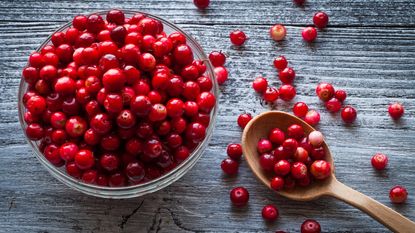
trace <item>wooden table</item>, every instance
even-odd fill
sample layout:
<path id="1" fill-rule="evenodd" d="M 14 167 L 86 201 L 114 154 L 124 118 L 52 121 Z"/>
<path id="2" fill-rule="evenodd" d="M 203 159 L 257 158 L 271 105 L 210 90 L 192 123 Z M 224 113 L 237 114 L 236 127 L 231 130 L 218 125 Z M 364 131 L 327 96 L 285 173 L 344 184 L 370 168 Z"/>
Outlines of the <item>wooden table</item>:
<path id="1" fill-rule="evenodd" d="M 291 1 L 261 0 L 213 0 L 206 13 L 196 10 L 191 0 L 125 1 L 97 0 L 93 1 L 11 1 L 1 0 L 0 5 L 0 141 L 0 232 L 251 232 L 272 232 L 279 229 L 297 233 L 305 218 L 314 218 L 320 222 L 324 232 L 387 232 L 384 227 L 356 209 L 330 198 L 304 203 L 287 200 L 268 190 L 253 177 L 245 162 L 241 166 L 239 176 L 235 178 L 224 177 L 219 166 L 221 160 L 226 157 L 225 149 L 228 143 L 240 141 L 241 131 L 236 124 L 236 116 L 245 111 L 256 114 L 272 107 L 260 104 L 260 100 L 250 87 L 252 79 L 259 75 L 266 75 L 273 85 L 280 85 L 271 63 L 275 56 L 284 54 L 298 74 L 295 83 L 299 94 L 292 103 L 278 102 L 274 109 L 289 111 L 295 101 L 305 101 L 313 108 L 321 111 L 322 117 L 319 129 L 324 132 L 335 158 L 337 176 L 339 180 L 389 206 L 415 221 L 415 27 L 415 2 L 410 0 L 359 0 L 310 1 L 303 7 L 297 7 Z M 139 198 L 124 200 L 110 200 L 90 197 L 70 189 L 53 178 L 40 164 L 24 140 L 17 116 L 17 94 L 21 71 L 29 54 L 54 30 L 75 15 L 109 8 L 119 8 L 139 10 L 159 15 L 176 23 L 194 36 L 208 53 L 213 50 L 224 50 L 229 56 L 226 66 L 230 72 L 230 79 L 221 89 L 220 110 L 214 135 L 210 145 L 197 165 L 180 180 L 164 190 Z M 358 119 L 351 127 L 345 127 L 338 114 L 330 115 L 313 92 L 319 81 L 328 81 L 350 93 L 346 103 L 358 108 Z M 312 16 L 318 9 L 330 14 L 330 27 L 320 33 L 316 42 L 309 45 L 302 41 L 299 30 L 312 22 Z M 247 208 L 236 209 L 231 206 L 228 195 L 231 188 L 240 185 L 247 186 L 252 197 Z M 405 205 L 392 205 L 388 198 L 389 188 L 398 184 L 406 186 L 410 195 Z M 284 23 L 289 31 L 286 40 L 278 44 L 269 39 L 268 30 L 274 23 Z M 374 152 L 383 152 L 390 157 L 389 168 L 383 172 L 375 172 L 369 161 Z M 242 49 L 231 47 L 228 37 L 230 31 L 238 28 L 244 30 L 250 39 Z M 270 203 L 277 204 L 281 217 L 273 224 L 265 223 L 260 214 L 262 207 Z M 387 114 L 387 105 L 394 101 L 402 102 L 407 109 L 402 121 L 393 122 Z"/>

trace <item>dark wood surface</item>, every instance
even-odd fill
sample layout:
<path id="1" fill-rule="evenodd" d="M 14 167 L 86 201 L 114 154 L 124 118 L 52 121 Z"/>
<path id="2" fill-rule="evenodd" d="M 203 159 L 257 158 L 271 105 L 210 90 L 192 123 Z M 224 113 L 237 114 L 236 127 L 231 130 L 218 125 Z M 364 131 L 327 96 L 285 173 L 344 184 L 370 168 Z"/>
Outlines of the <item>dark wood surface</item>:
<path id="1" fill-rule="evenodd" d="M 287 200 L 268 190 L 255 179 L 244 161 L 236 178 L 228 178 L 222 175 L 219 165 L 225 154 L 226 144 L 240 141 L 241 132 L 236 123 L 236 116 L 245 111 L 255 114 L 267 110 L 270 106 L 263 106 L 250 87 L 251 79 L 260 74 L 267 76 L 273 85 L 280 85 L 271 64 L 273 57 L 284 53 L 298 74 L 295 84 L 299 93 L 292 103 L 278 102 L 274 109 L 289 111 L 295 101 L 305 101 L 313 108 L 321 110 L 322 118 L 319 128 L 325 135 L 335 158 L 336 173 L 339 180 L 389 206 L 415 221 L 415 41 L 415 1 L 364 0 L 310 1 L 303 7 L 297 7 L 289 0 L 240 0 L 212 1 L 210 8 L 204 12 L 196 10 L 191 0 L 127 1 L 96 0 L 92 1 L 3 1 L 0 7 L 0 232 L 272 232 L 279 229 L 297 233 L 304 218 L 314 218 L 320 222 L 324 232 L 387 232 L 386 228 L 352 207 L 330 198 L 305 203 Z M 197 39 L 207 52 L 223 49 L 229 56 L 227 66 L 230 72 L 230 79 L 221 89 L 220 110 L 214 135 L 210 145 L 197 165 L 181 179 L 167 188 L 144 197 L 125 200 L 109 200 L 90 197 L 70 189 L 50 176 L 37 160 L 24 140 L 17 116 L 17 94 L 21 70 L 28 56 L 52 31 L 75 15 L 110 8 L 136 9 L 159 15 L 178 24 Z M 347 102 L 358 108 L 358 120 L 351 126 L 345 127 L 338 115 L 328 114 L 313 92 L 319 81 L 328 81 L 350 93 Z M 300 28 L 312 22 L 312 15 L 318 10 L 325 10 L 330 16 L 330 25 L 312 45 L 305 44 L 300 37 Z M 252 195 L 248 207 L 238 210 L 231 206 L 228 195 L 230 188 L 241 185 L 246 186 Z M 406 186 L 410 197 L 405 205 L 392 205 L 388 198 L 388 189 L 397 184 Z M 278 45 L 268 38 L 269 26 L 279 22 L 288 25 L 288 38 Z M 235 27 L 244 30 L 251 39 L 241 50 L 230 46 L 228 35 Z M 376 152 L 383 152 L 390 157 L 389 168 L 383 172 L 375 172 L 370 165 L 370 157 Z M 271 224 L 264 222 L 260 214 L 262 207 L 270 203 L 276 204 L 281 212 L 279 220 Z M 387 114 L 387 105 L 393 101 L 402 102 L 407 109 L 402 121 L 393 122 Z"/>

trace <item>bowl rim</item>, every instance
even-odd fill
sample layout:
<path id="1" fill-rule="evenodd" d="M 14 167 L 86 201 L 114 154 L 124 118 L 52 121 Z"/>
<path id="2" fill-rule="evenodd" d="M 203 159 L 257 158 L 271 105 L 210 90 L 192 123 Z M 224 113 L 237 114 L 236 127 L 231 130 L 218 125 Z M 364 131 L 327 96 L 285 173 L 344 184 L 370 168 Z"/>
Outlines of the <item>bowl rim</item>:
<path id="1" fill-rule="evenodd" d="M 130 186 L 118 187 L 101 186 L 85 183 L 78 179 L 72 177 L 48 161 L 43 155 L 38 146 L 37 141 L 32 141 L 26 136 L 25 129 L 27 125 L 23 118 L 25 112 L 25 108 L 22 102 L 22 98 L 27 88 L 27 84 L 22 76 L 20 82 L 18 92 L 18 112 L 20 125 L 26 141 L 34 151 L 37 158 L 50 174 L 66 185 L 79 191 L 94 196 L 108 198 L 128 198 L 140 196 L 157 191 L 175 182 L 191 169 L 201 157 L 205 149 L 209 143 L 215 127 L 217 115 L 219 107 L 219 87 L 215 77 L 214 69 L 203 49 L 197 41 L 190 35 L 169 21 L 157 16 L 145 12 L 134 10 L 125 10 L 119 9 L 127 15 L 131 15 L 139 13 L 162 22 L 163 26 L 167 26 L 173 30 L 182 34 L 186 37 L 187 43 L 192 49 L 194 54 L 197 53 L 205 64 L 207 68 L 206 72 L 213 82 L 213 87 L 211 91 L 216 97 L 216 102 L 214 107 L 210 113 L 210 123 L 206 130 L 206 137 L 192 152 L 187 159 L 181 162 L 180 164 L 170 171 L 155 179 L 142 183 Z M 52 32 L 41 44 L 35 51 L 40 52 L 42 48 L 50 43 L 52 35 L 57 32 L 63 31 L 73 25 L 71 20 Z M 93 14 L 106 15 L 109 10 L 99 11 L 83 14 L 87 16 Z M 26 66 L 29 65 L 27 61 Z"/>

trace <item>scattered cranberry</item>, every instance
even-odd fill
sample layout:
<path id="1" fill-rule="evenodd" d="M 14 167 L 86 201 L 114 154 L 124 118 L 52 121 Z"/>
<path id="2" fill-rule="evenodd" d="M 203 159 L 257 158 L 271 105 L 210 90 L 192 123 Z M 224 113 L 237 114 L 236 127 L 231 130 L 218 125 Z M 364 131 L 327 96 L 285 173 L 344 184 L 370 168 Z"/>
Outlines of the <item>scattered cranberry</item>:
<path id="1" fill-rule="evenodd" d="M 276 88 L 272 87 L 268 87 L 263 94 L 263 99 L 266 101 L 271 103 L 276 101 L 277 100 L 279 96 L 279 92 Z"/>
<path id="2" fill-rule="evenodd" d="M 193 0 L 194 3 L 196 7 L 202 10 L 207 8 L 209 6 L 210 0 Z"/>
<path id="3" fill-rule="evenodd" d="M 282 83 L 287 84 L 292 84 L 294 80 L 295 76 L 295 72 L 291 67 L 287 67 L 279 71 L 279 79 L 280 79 Z"/>
<path id="4" fill-rule="evenodd" d="M 293 112 L 295 116 L 296 114 L 296 116 L 301 118 L 305 117 L 309 109 L 307 104 L 303 102 L 297 102 L 293 107 Z"/>
<path id="5" fill-rule="evenodd" d="M 341 100 L 340 102 L 337 98 L 333 98 L 331 99 L 325 103 L 326 108 L 329 112 L 334 113 L 338 112 L 339 111 L 340 111 L 342 105 Z"/>
<path id="6" fill-rule="evenodd" d="M 335 94 L 335 98 L 339 100 L 340 102 L 344 102 L 345 98 L 346 100 L 347 95 L 346 91 L 342 90 L 336 90 Z"/>
<path id="7" fill-rule="evenodd" d="M 343 108 L 341 112 L 341 116 L 344 122 L 347 123 L 353 123 L 355 120 L 357 116 L 357 112 L 354 108 L 350 106 L 347 106 Z"/>
<path id="8" fill-rule="evenodd" d="M 247 113 L 242 113 L 244 114 L 239 115 L 237 121 L 238 124 L 243 130 L 245 127 L 249 122 L 253 118 L 251 114 Z"/>
<path id="9" fill-rule="evenodd" d="M 313 27 L 307 27 L 302 30 L 302 35 L 303 39 L 307 42 L 312 42 L 316 39 L 317 35 L 317 30 Z"/>
<path id="10" fill-rule="evenodd" d="M 276 58 L 275 58 L 273 62 L 275 68 L 280 71 L 285 69 L 286 67 L 287 69 L 288 62 L 284 56 L 280 56 Z"/>
<path id="11" fill-rule="evenodd" d="M 265 220 L 270 221 L 274 221 L 278 218 L 279 214 L 277 207 L 273 205 L 267 205 L 263 207 L 262 212 L 262 216 Z"/>
<path id="12" fill-rule="evenodd" d="M 267 90 L 268 86 L 268 83 L 266 78 L 262 77 L 258 77 L 253 81 L 252 85 L 253 89 L 258 93 L 263 93 Z"/>
<path id="13" fill-rule="evenodd" d="M 389 104 L 388 110 L 389 114 L 394 120 L 398 120 L 399 119 L 403 116 L 404 112 L 404 108 L 402 104 L 398 103 L 394 103 L 390 105 Z"/>
<path id="14" fill-rule="evenodd" d="M 304 118 L 305 121 L 309 124 L 313 126 L 317 125 L 319 123 L 320 119 L 320 114 L 315 110 L 309 110 Z"/>
<path id="15" fill-rule="evenodd" d="M 279 89 L 279 96 L 282 100 L 286 101 L 290 101 L 296 96 L 296 92 L 295 88 L 292 85 L 288 84 L 284 84 L 286 85 L 282 85 Z"/>
<path id="16" fill-rule="evenodd" d="M 214 71 L 216 79 L 219 85 L 222 85 L 228 78 L 228 72 L 226 68 L 221 66 L 217 67 L 215 67 Z"/>
<path id="17" fill-rule="evenodd" d="M 328 23 L 329 19 L 328 15 L 324 12 L 317 12 L 313 17 L 313 21 L 315 26 L 321 29 L 326 27 Z"/>
<path id="18" fill-rule="evenodd" d="M 381 153 L 376 153 L 371 159 L 371 163 L 374 168 L 378 170 L 384 170 L 386 167 L 388 163 L 388 157 L 385 155 Z"/>
<path id="19" fill-rule="evenodd" d="M 321 100 L 325 102 L 329 100 L 335 95 L 335 92 L 334 88 L 331 84 L 322 82 L 324 83 L 319 83 L 316 89 L 316 93 L 317 95 L 320 99 Z"/>
<path id="20" fill-rule="evenodd" d="M 223 160 L 221 164 L 221 168 L 225 174 L 226 173 L 228 175 L 233 175 L 237 174 L 239 166 L 238 162 L 235 161 L 235 160 L 228 158 L 227 158 Z"/>
<path id="21" fill-rule="evenodd" d="M 389 197 L 392 203 L 394 203 L 398 204 L 403 203 L 406 201 L 408 194 L 408 193 L 405 187 L 401 186 L 395 186 L 390 190 Z"/>
<path id="22" fill-rule="evenodd" d="M 243 152 L 242 151 L 242 146 L 239 144 L 229 144 L 227 147 L 227 155 L 231 158 L 235 160 L 239 160 L 241 157 Z"/>
<path id="23" fill-rule="evenodd" d="M 283 25 L 279 24 L 275 24 L 277 25 L 272 26 L 269 33 L 270 33 L 270 37 L 275 41 L 280 41 L 284 39 L 286 35 L 286 29 Z"/>
<path id="24" fill-rule="evenodd" d="M 226 62 L 226 58 L 225 54 L 224 54 L 220 51 L 214 51 L 209 54 L 209 59 L 213 66 L 215 67 L 224 66 L 225 62 Z"/>
<path id="25" fill-rule="evenodd" d="M 232 202 L 234 205 L 239 207 L 243 206 L 247 204 L 249 200 L 249 193 L 247 189 L 243 187 L 237 187 L 233 189 L 232 189 L 230 193 L 230 198 Z"/>
<path id="26" fill-rule="evenodd" d="M 244 32 L 240 30 L 235 30 L 230 33 L 230 39 L 233 45 L 240 46 L 244 44 L 247 38 Z"/>
<path id="27" fill-rule="evenodd" d="M 320 225 L 317 221 L 310 219 L 306 219 L 301 226 L 301 233 L 319 233 L 321 232 L 321 228 Z"/>

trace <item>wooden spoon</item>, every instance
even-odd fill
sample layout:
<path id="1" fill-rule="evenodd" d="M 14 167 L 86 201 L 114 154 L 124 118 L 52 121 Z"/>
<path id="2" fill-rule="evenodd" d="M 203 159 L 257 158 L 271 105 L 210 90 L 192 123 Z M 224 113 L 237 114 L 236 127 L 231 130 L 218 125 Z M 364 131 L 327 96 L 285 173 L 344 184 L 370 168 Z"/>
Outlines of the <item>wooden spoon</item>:
<path id="1" fill-rule="evenodd" d="M 415 233 L 415 223 L 390 208 L 359 192 L 345 185 L 337 180 L 334 174 L 334 165 L 331 153 L 326 143 L 324 141 L 323 146 L 326 152 L 326 159 L 332 166 L 332 172 L 330 177 L 323 181 L 317 181 L 307 187 L 296 187 L 291 190 L 277 192 L 287 198 L 299 201 L 307 201 L 319 198 L 324 195 L 331 196 L 343 201 L 361 210 L 393 231 L 403 233 Z M 280 111 L 270 111 L 261 114 L 252 119 L 247 125 L 244 130 L 242 138 L 243 153 L 251 169 L 260 181 L 270 188 L 270 181 L 273 176 L 269 173 L 264 171 L 260 166 L 259 161 L 259 156 L 256 147 L 258 141 L 262 138 L 266 138 L 270 130 L 277 127 L 284 130 L 294 123 L 303 126 L 306 135 L 315 130 L 314 128 L 296 116 Z"/>

